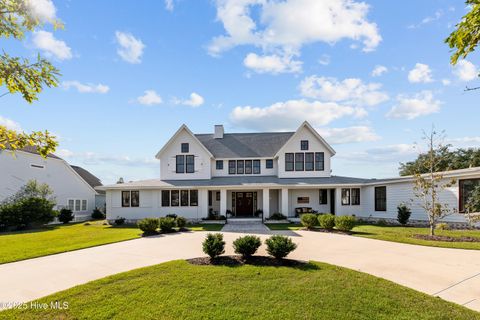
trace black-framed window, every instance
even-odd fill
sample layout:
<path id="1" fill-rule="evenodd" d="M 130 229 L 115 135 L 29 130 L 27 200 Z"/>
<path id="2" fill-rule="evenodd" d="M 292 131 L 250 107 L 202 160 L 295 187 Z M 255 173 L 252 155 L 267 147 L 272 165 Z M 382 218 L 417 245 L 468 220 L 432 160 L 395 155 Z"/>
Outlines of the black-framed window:
<path id="1" fill-rule="evenodd" d="M 266 169 L 273 169 L 273 159 L 267 159 L 266 162 Z"/>
<path id="2" fill-rule="evenodd" d="M 304 167 L 305 163 L 304 162 L 305 154 L 303 153 L 295 153 L 295 171 L 304 171 Z"/>
<path id="3" fill-rule="evenodd" d="M 315 171 L 324 171 L 324 153 L 322 152 L 316 152 L 315 155 Z"/>
<path id="4" fill-rule="evenodd" d="M 346 188 L 342 188 L 341 191 L 341 204 L 344 205 L 350 205 L 350 189 Z"/>
<path id="5" fill-rule="evenodd" d="M 212 206 L 213 198 L 213 193 L 212 191 L 208 191 L 208 206 Z"/>
<path id="6" fill-rule="evenodd" d="M 313 152 L 309 153 L 311 152 L 307 153 L 305 153 L 305 171 L 314 171 L 314 154 Z"/>
<path id="7" fill-rule="evenodd" d="M 171 206 L 179 206 L 179 190 L 171 190 Z"/>
<path id="8" fill-rule="evenodd" d="M 122 191 L 122 207 L 130 207 L 130 191 Z"/>
<path id="9" fill-rule="evenodd" d="M 190 190 L 190 206 L 198 206 L 198 190 Z"/>
<path id="10" fill-rule="evenodd" d="M 162 190 L 162 207 L 169 207 L 170 205 L 170 190 Z"/>
<path id="11" fill-rule="evenodd" d="M 294 153 L 285 153 L 285 171 L 294 171 Z"/>
<path id="12" fill-rule="evenodd" d="M 176 158 L 176 173 L 185 173 L 185 156 L 183 155 L 177 155 Z"/>
<path id="13" fill-rule="evenodd" d="M 181 143 L 181 152 L 184 153 L 188 153 L 189 151 L 189 143 Z"/>
<path id="14" fill-rule="evenodd" d="M 195 156 L 193 155 L 186 155 L 186 173 L 194 173 L 195 171 Z"/>
<path id="15" fill-rule="evenodd" d="M 244 160 L 237 160 L 237 174 L 244 174 Z"/>
<path id="16" fill-rule="evenodd" d="M 236 172 L 236 161 L 234 160 L 229 160 L 229 174 L 235 174 Z"/>
<path id="17" fill-rule="evenodd" d="M 260 174 L 261 172 L 261 164 L 260 160 L 253 160 L 253 174 Z"/>
<path id="18" fill-rule="evenodd" d="M 360 205 L 360 188 L 352 188 L 351 191 L 351 205 Z"/>
<path id="19" fill-rule="evenodd" d="M 180 195 L 180 205 L 183 206 L 188 206 L 189 204 L 189 191 L 187 190 L 181 190 Z"/>
<path id="20" fill-rule="evenodd" d="M 223 160 L 216 160 L 216 170 L 223 170 L 223 166 L 224 162 Z"/>
<path id="21" fill-rule="evenodd" d="M 472 193 L 476 186 L 480 185 L 480 179 L 461 179 L 463 180 L 459 180 L 459 211 L 460 213 L 464 213 L 466 208 L 465 207 Z"/>
<path id="22" fill-rule="evenodd" d="M 252 160 L 245 160 L 245 174 L 252 174 Z"/>
<path id="23" fill-rule="evenodd" d="M 386 186 L 381 186 L 379 187 L 375 187 L 374 193 L 375 199 L 375 211 L 386 211 L 387 209 L 387 201 Z"/>
<path id="24" fill-rule="evenodd" d="M 299 149 L 304 150 L 309 150 L 309 141 L 307 140 L 301 140 L 300 145 L 301 148 Z"/>
<path id="25" fill-rule="evenodd" d="M 319 192 L 319 204 L 322 205 L 326 205 L 328 203 L 327 196 L 328 193 L 326 192 L 329 190 L 325 189 L 320 189 Z"/>
<path id="26" fill-rule="evenodd" d="M 131 207 L 139 207 L 139 191 L 131 191 Z"/>

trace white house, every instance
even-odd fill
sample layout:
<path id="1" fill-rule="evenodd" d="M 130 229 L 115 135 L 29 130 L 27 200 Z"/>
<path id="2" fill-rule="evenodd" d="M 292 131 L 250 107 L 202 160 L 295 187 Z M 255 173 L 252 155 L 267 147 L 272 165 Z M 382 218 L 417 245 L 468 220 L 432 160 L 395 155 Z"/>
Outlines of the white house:
<path id="1" fill-rule="evenodd" d="M 17 150 L 14 155 L 10 150 L 0 151 L 0 201 L 5 199 L 14 194 L 24 185 L 30 180 L 34 179 L 41 183 L 46 183 L 53 189 L 57 209 L 68 207 L 74 212 L 76 216 L 90 215 L 95 207 L 104 208 L 105 199 L 105 195 L 93 188 L 101 185 L 100 180 L 84 169 L 79 167 L 70 166 L 66 161 L 58 157 L 53 154 L 49 154 L 46 158 L 41 157 L 33 147 L 28 147 L 21 150 Z"/>
<path id="2" fill-rule="evenodd" d="M 160 178 L 105 186 L 96 189 L 106 191 L 107 219 L 123 217 L 129 220 L 136 220 L 147 217 L 157 217 L 172 213 L 192 219 L 206 218 L 212 212 L 233 217 L 253 217 L 258 210 L 262 210 L 265 218 L 276 212 L 292 217 L 306 211 L 328 212 L 340 215 L 351 215 L 389 219 L 396 219 L 398 204 L 414 199 L 412 177 L 400 177 L 389 179 L 365 179 L 331 175 L 331 160 L 336 152 L 311 126 L 308 122 L 304 122 L 295 132 L 225 133 L 222 125 L 215 126 L 214 134 L 194 134 L 183 124 L 156 156 L 160 163 Z M 462 212 L 467 192 L 471 186 L 480 183 L 480 167 L 447 172 L 446 176 L 456 179 L 456 184 L 441 194 L 440 199 L 454 208 Z M 411 205 L 413 220 L 424 220 L 428 217 L 414 201 Z M 445 220 L 455 222 L 464 222 L 462 214 L 453 214 Z"/>

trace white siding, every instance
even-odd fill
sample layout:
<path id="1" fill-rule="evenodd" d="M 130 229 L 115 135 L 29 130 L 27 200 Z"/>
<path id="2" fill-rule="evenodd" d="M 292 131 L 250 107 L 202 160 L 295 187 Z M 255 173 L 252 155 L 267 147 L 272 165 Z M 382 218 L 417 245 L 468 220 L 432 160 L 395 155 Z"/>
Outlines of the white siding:
<path id="1" fill-rule="evenodd" d="M 330 159 L 332 155 L 328 149 L 310 130 L 303 126 L 284 147 L 278 157 L 278 177 L 281 178 L 315 177 L 328 177 L 331 175 L 331 171 Z M 285 171 L 285 153 L 295 153 L 297 152 L 324 152 L 324 171 Z M 309 140 L 309 150 L 305 151 L 301 150 L 300 147 L 301 140 Z"/>
<path id="2" fill-rule="evenodd" d="M 327 192 L 327 205 L 320 205 L 319 200 L 319 189 L 290 189 L 289 192 L 289 216 L 295 216 L 295 208 L 300 207 L 310 207 L 314 210 L 318 211 L 320 213 L 330 213 L 330 194 L 331 193 Z M 309 197 L 309 203 L 298 203 L 298 197 Z"/>
<path id="3" fill-rule="evenodd" d="M 266 160 L 268 159 L 263 158 L 239 158 L 231 159 L 219 158 L 211 160 L 211 173 L 212 177 L 228 176 L 232 177 L 239 176 L 276 176 L 278 172 L 278 164 L 277 159 L 273 160 L 273 169 L 266 169 Z M 261 170 L 260 174 L 238 174 L 232 175 L 228 173 L 228 160 L 260 160 L 261 164 Z M 220 160 L 223 161 L 223 170 L 216 170 L 216 160 Z M 269 158 L 270 160 L 274 158 Z"/>
<path id="4" fill-rule="evenodd" d="M 10 151 L 0 151 L 0 201 L 14 194 L 24 185 L 30 180 L 34 179 L 41 183 L 46 183 L 53 189 L 56 200 L 57 206 L 62 207 L 67 206 L 69 199 L 87 200 L 87 210 L 82 210 L 75 213 L 87 214 L 92 212 L 95 207 L 95 198 L 96 192 L 64 161 L 60 159 L 48 158 L 44 159 L 40 155 L 19 151 L 17 151 L 14 157 Z M 32 164 L 38 166 L 43 166 L 43 168 L 31 167 Z"/>

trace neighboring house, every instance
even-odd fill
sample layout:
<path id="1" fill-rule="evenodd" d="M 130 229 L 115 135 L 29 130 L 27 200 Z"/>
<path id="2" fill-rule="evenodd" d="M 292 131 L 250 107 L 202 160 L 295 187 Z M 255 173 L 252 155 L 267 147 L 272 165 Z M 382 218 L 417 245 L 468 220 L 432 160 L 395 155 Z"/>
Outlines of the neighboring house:
<path id="1" fill-rule="evenodd" d="M 418 205 L 413 194 L 413 180 L 412 176 L 389 179 L 368 179 L 345 177 L 331 175 L 331 160 L 336 151 L 305 121 L 296 132 L 247 133 L 224 133 L 223 126 L 217 125 L 213 134 L 194 134 L 183 124 L 156 156 L 160 163 L 160 178 L 105 186 L 96 189 L 106 190 L 107 219 L 122 217 L 131 220 L 162 216 L 173 213 L 192 219 L 206 218 L 210 211 L 224 215 L 228 212 L 233 217 L 253 217 L 257 210 L 263 210 L 265 219 L 277 211 L 289 217 L 295 217 L 298 213 L 313 210 L 324 213 L 328 212 L 340 215 L 351 215 L 389 219 L 396 219 L 398 205 L 403 202 L 410 203 L 413 220 L 426 220 L 427 216 Z M 462 211 L 467 192 L 472 185 L 480 183 L 480 167 L 446 172 L 447 178 L 457 178 L 457 183 L 440 195 L 441 200 L 450 204 L 452 208 Z M 463 222 L 464 217 L 455 213 L 444 220 Z"/>
<path id="2" fill-rule="evenodd" d="M 85 170 L 79 167 L 72 167 L 64 160 L 53 154 L 49 154 L 46 158 L 41 157 L 34 147 L 29 147 L 15 151 L 15 155 L 9 150 L 0 151 L 0 201 L 5 199 L 14 194 L 24 185 L 30 180 L 34 179 L 41 183 L 46 183 L 53 190 L 57 209 L 68 207 L 78 216 L 91 214 L 93 210 L 96 206 L 104 206 L 104 200 L 102 203 L 102 195 L 93 188 L 101 185 L 100 180 Z"/>

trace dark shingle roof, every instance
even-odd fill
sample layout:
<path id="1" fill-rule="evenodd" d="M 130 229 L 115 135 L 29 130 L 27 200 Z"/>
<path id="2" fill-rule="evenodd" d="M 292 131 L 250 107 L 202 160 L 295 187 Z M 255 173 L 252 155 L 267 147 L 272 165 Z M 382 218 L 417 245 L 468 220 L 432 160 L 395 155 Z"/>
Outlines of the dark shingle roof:
<path id="1" fill-rule="evenodd" d="M 195 134 L 196 138 L 212 153 L 215 158 L 234 158 L 239 157 L 243 158 L 248 157 L 273 157 L 295 132 L 274 132 L 272 133 L 240 133 L 224 134 L 223 138 L 219 139 L 215 139 L 213 134 Z"/>
<path id="2" fill-rule="evenodd" d="M 92 188 L 94 188 L 98 186 L 102 186 L 101 180 L 92 174 L 88 171 L 81 167 L 77 166 L 71 165 L 72 169 L 74 169 Z"/>

